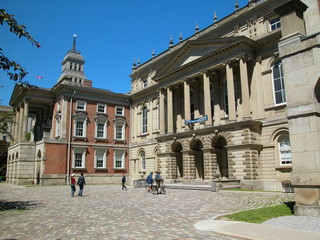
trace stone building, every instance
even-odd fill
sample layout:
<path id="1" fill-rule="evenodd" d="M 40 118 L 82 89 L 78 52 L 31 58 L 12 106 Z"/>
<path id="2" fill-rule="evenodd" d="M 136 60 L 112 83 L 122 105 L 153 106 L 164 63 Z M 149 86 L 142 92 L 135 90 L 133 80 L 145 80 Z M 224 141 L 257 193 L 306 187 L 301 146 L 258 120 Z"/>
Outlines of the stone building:
<path id="1" fill-rule="evenodd" d="M 249 189 L 282 191 L 293 190 L 291 183 L 291 173 L 314 170 L 317 187 L 314 191 L 315 199 L 319 200 L 319 90 L 317 90 L 318 100 L 311 96 L 319 77 L 319 67 L 311 61 L 318 61 L 319 23 L 319 1 L 273 0 L 250 1 L 247 6 L 240 9 L 236 8 L 233 13 L 219 21 L 215 15 L 213 24 L 200 31 L 196 26 L 195 34 L 184 40 L 180 37 L 176 45 L 171 37 L 168 49 L 140 65 L 134 65 L 131 76 L 131 98 L 132 102 L 131 111 L 132 126 L 131 131 L 130 160 L 130 173 L 132 180 L 144 177 L 151 171 L 159 170 L 168 182 L 204 184 L 216 179 L 222 180 L 227 187 L 228 182 L 236 180 L 240 182 L 242 187 Z M 312 124 L 312 131 L 309 135 L 313 148 L 310 152 L 310 166 L 301 167 L 302 153 L 305 149 L 298 147 L 292 151 L 291 143 L 299 145 L 303 141 L 306 148 L 307 139 L 300 127 L 301 121 Z M 300 104 L 308 104 L 303 108 L 306 116 L 300 121 Z M 304 78 L 310 66 L 310 82 L 306 83 Z M 303 96 L 297 92 L 297 85 L 303 93 L 307 91 L 311 95 Z M 293 160 L 297 161 L 297 169 L 293 169 Z M 303 63 L 304 57 L 308 57 L 308 63 Z M 303 68 L 296 68 L 300 63 Z M 290 77 L 296 78 L 294 83 Z M 296 54 L 300 57 L 297 61 Z"/>
<path id="2" fill-rule="evenodd" d="M 73 47 L 64 58 L 62 64 L 62 73 L 56 85 L 49 89 L 38 87 L 22 88 L 18 85 L 15 86 L 10 102 L 15 112 L 15 123 L 12 130 L 13 137 L 8 153 L 7 176 L 7 182 L 15 184 L 63 184 L 68 182 L 70 174 L 84 172 L 89 183 L 110 183 L 119 182 L 123 172 L 128 174 L 129 164 L 128 160 L 130 108 L 128 95 L 120 94 L 105 90 L 92 87 L 92 81 L 85 78 L 84 70 L 84 60 L 80 52 L 75 49 L 75 36 Z"/>

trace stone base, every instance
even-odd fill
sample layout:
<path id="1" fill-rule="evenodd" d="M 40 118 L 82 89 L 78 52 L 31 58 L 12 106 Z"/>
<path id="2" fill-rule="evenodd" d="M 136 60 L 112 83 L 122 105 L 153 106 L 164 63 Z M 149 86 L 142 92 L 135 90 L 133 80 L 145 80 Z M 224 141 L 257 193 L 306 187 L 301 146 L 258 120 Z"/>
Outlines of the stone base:
<path id="1" fill-rule="evenodd" d="M 299 216 L 309 216 L 320 217 L 320 206 L 309 206 L 299 205 L 295 205 L 294 208 L 294 215 Z"/>

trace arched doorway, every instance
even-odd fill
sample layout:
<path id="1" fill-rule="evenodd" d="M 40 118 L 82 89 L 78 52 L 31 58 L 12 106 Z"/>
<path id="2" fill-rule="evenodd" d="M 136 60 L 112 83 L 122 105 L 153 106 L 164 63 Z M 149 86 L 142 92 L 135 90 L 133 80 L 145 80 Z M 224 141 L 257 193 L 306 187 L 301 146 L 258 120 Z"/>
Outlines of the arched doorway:
<path id="1" fill-rule="evenodd" d="M 228 166 L 228 156 L 226 147 L 227 143 L 225 138 L 224 137 L 220 137 L 215 143 L 213 147 L 216 149 L 217 158 L 217 162 L 221 177 L 222 178 L 227 178 L 229 177 Z"/>
<path id="2" fill-rule="evenodd" d="M 183 159 L 181 151 L 182 150 L 182 146 L 180 142 L 174 142 L 172 145 L 172 151 L 174 154 L 175 159 L 176 157 L 176 179 L 182 179 L 184 174 L 183 169 Z"/>
<path id="3" fill-rule="evenodd" d="M 202 150 L 203 146 L 201 141 L 198 139 L 193 139 L 190 144 L 190 148 L 192 151 L 192 155 L 194 155 L 195 169 L 195 179 L 202 180 L 204 180 L 204 169 L 203 154 Z"/>

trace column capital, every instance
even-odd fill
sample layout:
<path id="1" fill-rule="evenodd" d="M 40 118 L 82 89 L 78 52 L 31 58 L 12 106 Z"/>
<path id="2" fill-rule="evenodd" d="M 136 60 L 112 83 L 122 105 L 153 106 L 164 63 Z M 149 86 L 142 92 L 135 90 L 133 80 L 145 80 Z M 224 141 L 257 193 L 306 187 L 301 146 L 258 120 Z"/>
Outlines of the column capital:
<path id="1" fill-rule="evenodd" d="M 262 56 L 257 56 L 254 58 L 254 62 L 257 63 L 261 63 L 262 61 Z"/>

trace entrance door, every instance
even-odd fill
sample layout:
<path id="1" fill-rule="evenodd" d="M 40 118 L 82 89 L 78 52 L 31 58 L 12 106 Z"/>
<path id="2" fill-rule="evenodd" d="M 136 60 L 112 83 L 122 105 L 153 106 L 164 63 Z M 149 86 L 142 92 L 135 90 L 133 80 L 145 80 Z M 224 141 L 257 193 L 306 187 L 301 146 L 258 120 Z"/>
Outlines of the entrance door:
<path id="1" fill-rule="evenodd" d="M 220 173 L 222 178 L 227 178 L 229 177 L 228 168 L 228 158 L 226 146 L 227 145 L 226 141 L 222 136 L 217 142 L 215 146 L 215 148 L 217 151 L 217 161 Z"/>

